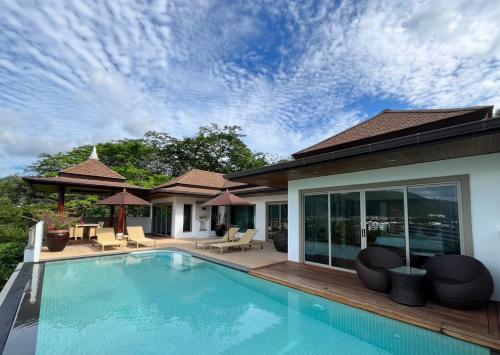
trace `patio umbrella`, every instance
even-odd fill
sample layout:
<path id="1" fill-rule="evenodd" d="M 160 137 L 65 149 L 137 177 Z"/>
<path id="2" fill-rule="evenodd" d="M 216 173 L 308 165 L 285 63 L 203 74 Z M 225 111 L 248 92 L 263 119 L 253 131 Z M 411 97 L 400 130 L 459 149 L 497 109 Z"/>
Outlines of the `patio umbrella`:
<path id="1" fill-rule="evenodd" d="M 226 207 L 233 206 L 246 206 L 253 205 L 252 203 L 240 197 L 235 195 L 227 190 L 222 193 L 201 205 L 202 207 L 217 206 L 222 206 Z M 227 211 L 225 211 L 226 219 L 227 223 Z"/>
<path id="2" fill-rule="evenodd" d="M 149 206 L 150 203 L 132 194 L 127 192 L 125 188 L 123 191 L 111 196 L 104 199 L 97 203 L 100 205 L 106 205 L 119 206 L 117 233 L 125 233 L 126 227 L 126 206 Z"/>

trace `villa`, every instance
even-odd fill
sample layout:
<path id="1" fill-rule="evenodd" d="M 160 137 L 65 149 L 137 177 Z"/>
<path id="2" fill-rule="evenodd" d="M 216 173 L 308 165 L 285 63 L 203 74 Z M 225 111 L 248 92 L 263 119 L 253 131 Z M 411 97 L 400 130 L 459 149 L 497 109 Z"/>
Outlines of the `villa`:
<path id="1" fill-rule="evenodd" d="M 148 216 L 128 217 L 128 225 L 142 226 L 144 232 L 161 240 L 187 242 L 213 237 L 224 215 L 226 225 L 238 226 L 240 236 L 248 230 L 257 230 L 255 240 L 267 241 L 264 251 L 272 247 L 270 241 L 287 233 L 288 254 L 275 253 L 282 258 L 244 269 L 252 275 L 303 291 L 374 313 L 486 347 L 468 349 L 469 343 L 456 345 L 455 352 L 443 345 L 443 353 L 481 353 L 486 348 L 500 350 L 500 229 L 500 119 L 493 118 L 493 105 L 451 109 L 405 110 L 385 110 L 372 118 L 294 154 L 291 161 L 226 175 L 194 169 L 160 186 L 148 189 L 128 184 L 125 178 L 100 162 L 95 151 L 85 162 L 60 172 L 57 177 L 24 177 L 36 191 L 59 193 L 59 211 L 64 211 L 65 195 L 71 193 L 112 194 L 124 189 L 151 203 Z M 436 255 L 464 255 L 478 260 L 491 274 L 494 290 L 487 306 L 477 311 L 453 310 L 440 306 L 411 307 L 394 303 L 386 295 L 364 288 L 355 275 L 361 252 L 375 248 L 384 248 L 399 257 L 402 265 L 418 270 Z M 273 286 L 255 285 L 254 281 L 217 269 L 217 273 L 230 277 L 251 290 L 257 289 L 270 297 L 284 297 L 278 301 L 288 305 L 287 317 L 298 317 L 290 309 L 297 310 L 308 304 L 306 311 L 318 318 L 327 317 L 324 322 L 334 322 L 333 306 L 317 299 L 304 301 L 296 293 L 280 296 L 284 291 Z M 151 262 L 154 250 L 148 249 L 140 260 L 140 254 L 102 258 L 99 268 L 107 262 L 138 268 Z M 199 268 L 198 263 L 184 254 L 162 254 L 166 263 L 177 272 Z M 203 204 L 226 191 L 245 199 L 250 205 L 208 207 Z M 344 330 L 382 348 L 389 343 L 393 346 L 397 323 L 390 323 L 387 338 L 373 339 L 367 334 Z M 256 249 L 248 253 L 228 252 L 232 265 L 247 254 L 262 260 L 269 256 Z M 51 267 L 73 287 L 80 287 L 67 277 L 59 263 Z M 385 349 L 395 353 L 408 353 L 412 343 L 408 334 L 404 348 Z M 51 330 L 47 328 L 39 340 L 48 349 Z M 198 254 L 187 249 L 192 256 L 214 261 L 209 251 Z M 116 225 L 113 206 L 108 221 L 102 221 L 109 226 Z M 365 315 L 357 313 L 342 320 L 346 324 Z M 185 277 L 196 283 L 203 283 L 203 279 L 187 273 Z M 56 288 L 57 282 L 45 275 L 44 293 L 48 283 Z M 265 314 L 267 324 L 278 324 L 271 314 Z M 382 324 L 368 317 L 365 321 L 376 328 Z M 447 340 L 428 338 L 432 344 L 444 344 Z M 236 298 L 249 296 L 245 291 L 235 292 Z M 129 274 L 123 282 L 139 282 Z M 287 329 L 299 339 L 298 329 Z M 154 295 L 160 291 L 152 285 L 148 285 Z M 196 298 L 198 290 L 193 288 L 190 297 Z M 175 285 L 184 291 L 179 277 Z M 185 304 L 181 301 L 177 306 L 184 312 Z M 153 277 L 164 277 L 151 270 Z M 263 341 L 271 348 L 274 341 Z M 159 249 L 169 246 L 161 243 Z M 122 272 L 113 269 L 117 276 Z"/>

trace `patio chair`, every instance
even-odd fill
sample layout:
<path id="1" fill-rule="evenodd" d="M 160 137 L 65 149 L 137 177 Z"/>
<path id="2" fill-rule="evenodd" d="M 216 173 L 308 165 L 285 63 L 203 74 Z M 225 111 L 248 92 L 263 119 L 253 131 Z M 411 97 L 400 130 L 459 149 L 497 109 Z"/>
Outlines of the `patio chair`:
<path id="1" fill-rule="evenodd" d="M 220 243 L 210 244 L 210 251 L 212 251 L 212 248 L 219 248 L 222 255 L 224 249 L 227 248 L 235 247 L 239 247 L 244 251 L 246 247 L 251 248 L 253 243 L 253 239 L 257 233 L 258 232 L 254 229 L 248 229 L 244 234 L 238 241 L 230 242 L 226 242 Z"/>
<path id="2" fill-rule="evenodd" d="M 422 267 L 427 271 L 427 278 L 430 292 L 435 301 L 445 306 L 454 308 L 467 309 L 479 308 L 487 304 L 493 292 L 494 285 L 492 277 L 488 269 L 478 260 L 468 256 L 462 255 L 440 255 L 429 258 Z"/>
<path id="3" fill-rule="evenodd" d="M 199 245 L 203 246 L 203 249 L 211 244 L 221 243 L 233 241 L 235 236 L 239 229 L 238 227 L 231 227 L 225 234 L 223 237 L 219 238 L 213 238 L 202 240 L 195 241 L 195 247 L 196 249 Z"/>
<path id="4" fill-rule="evenodd" d="M 127 227 L 128 237 L 128 241 L 131 242 L 135 242 L 138 249 L 139 245 L 139 244 L 147 246 L 149 246 L 153 243 L 153 247 L 156 247 L 156 240 L 149 238 L 145 237 L 145 235 L 142 226 L 129 226 Z"/>
<path id="5" fill-rule="evenodd" d="M 97 239 L 94 244 L 100 245 L 102 247 L 102 251 L 104 251 L 104 247 L 109 246 L 119 247 L 123 247 L 123 243 L 115 238 L 114 228 L 97 228 L 96 232 L 97 238 Z"/>
<path id="6" fill-rule="evenodd" d="M 355 269 L 360 279 L 366 287 L 378 292 L 389 292 L 391 284 L 390 278 L 389 269 L 405 265 L 404 260 L 397 254 L 387 249 L 380 247 L 369 247 L 361 250 L 358 254 L 355 261 Z"/>

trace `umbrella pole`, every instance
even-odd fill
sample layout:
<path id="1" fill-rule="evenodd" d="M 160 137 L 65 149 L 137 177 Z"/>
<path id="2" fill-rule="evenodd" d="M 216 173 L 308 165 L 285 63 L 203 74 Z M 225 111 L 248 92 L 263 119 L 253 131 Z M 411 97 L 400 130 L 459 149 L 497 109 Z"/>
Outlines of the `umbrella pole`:
<path id="1" fill-rule="evenodd" d="M 118 221 L 117 232 L 125 234 L 125 217 L 126 219 L 125 206 L 120 204 L 118 216 Z"/>

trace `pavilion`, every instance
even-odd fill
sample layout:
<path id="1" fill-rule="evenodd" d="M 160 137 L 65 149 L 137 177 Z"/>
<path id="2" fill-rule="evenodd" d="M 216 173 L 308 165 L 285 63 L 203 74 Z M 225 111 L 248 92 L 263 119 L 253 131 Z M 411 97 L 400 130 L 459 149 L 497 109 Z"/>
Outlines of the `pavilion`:
<path id="1" fill-rule="evenodd" d="M 31 185 L 35 191 L 50 193 L 58 193 L 58 210 L 63 215 L 65 207 L 65 193 L 110 195 L 122 191 L 124 189 L 136 195 L 145 195 L 149 190 L 145 188 L 127 183 L 126 178 L 111 169 L 99 161 L 95 145 L 92 152 L 86 161 L 59 172 L 57 176 L 53 177 L 23 177 L 23 179 Z M 114 206 L 110 206 L 110 214 L 109 225 L 113 226 L 114 210 Z"/>

